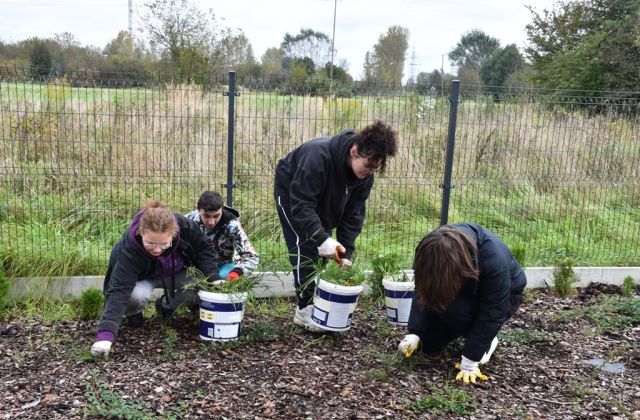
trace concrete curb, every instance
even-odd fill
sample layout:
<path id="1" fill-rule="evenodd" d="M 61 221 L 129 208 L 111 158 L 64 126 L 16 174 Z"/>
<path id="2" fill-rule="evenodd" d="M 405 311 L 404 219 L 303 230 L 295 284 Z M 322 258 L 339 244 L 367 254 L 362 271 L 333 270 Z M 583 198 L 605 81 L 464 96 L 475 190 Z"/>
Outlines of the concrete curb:
<path id="1" fill-rule="evenodd" d="M 59 298 L 68 295 L 78 296 L 85 290 L 91 287 L 102 289 L 103 276 L 75 276 L 73 277 L 17 278 L 12 279 L 11 297 L 20 298 L 30 295 L 41 296 L 49 296 Z M 574 287 L 585 287 L 592 283 L 601 283 L 619 285 L 623 283 L 625 277 L 630 276 L 638 283 L 640 279 L 640 267 L 578 267 L 574 269 L 580 280 Z M 254 288 L 254 292 L 257 297 L 294 296 L 293 278 L 290 272 L 259 272 L 260 280 Z M 534 267 L 525 269 L 528 282 L 527 288 L 542 288 L 553 285 L 552 277 L 553 267 Z M 368 291 L 366 285 L 364 294 Z M 409 274 L 412 270 L 406 270 Z"/>

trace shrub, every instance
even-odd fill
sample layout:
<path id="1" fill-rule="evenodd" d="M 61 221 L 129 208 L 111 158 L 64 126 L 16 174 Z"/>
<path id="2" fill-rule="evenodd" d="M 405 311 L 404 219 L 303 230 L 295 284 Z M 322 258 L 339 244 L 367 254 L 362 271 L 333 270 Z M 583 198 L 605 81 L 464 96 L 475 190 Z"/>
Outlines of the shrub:
<path id="1" fill-rule="evenodd" d="M 9 295 L 10 291 L 10 284 L 3 271 L 0 271 L 0 317 L 3 317 L 6 309 L 10 304 L 10 299 Z"/>
<path id="2" fill-rule="evenodd" d="M 520 247 L 514 247 L 510 249 L 514 257 L 518 262 L 523 269 L 525 268 L 526 256 L 526 251 L 524 248 Z"/>
<path id="3" fill-rule="evenodd" d="M 79 310 L 81 319 L 88 320 L 97 319 L 101 314 L 104 304 L 104 297 L 102 291 L 94 287 L 92 287 L 83 291 L 79 299 Z"/>
<path id="4" fill-rule="evenodd" d="M 635 294 L 636 287 L 634 279 L 630 276 L 626 276 L 624 279 L 622 286 L 622 294 L 627 297 L 630 297 Z"/>
<path id="5" fill-rule="evenodd" d="M 571 258 L 567 257 L 557 263 L 553 270 L 554 289 L 559 296 L 567 296 L 573 293 L 573 289 L 572 284 L 580 280 L 573 268 L 574 261 Z"/>

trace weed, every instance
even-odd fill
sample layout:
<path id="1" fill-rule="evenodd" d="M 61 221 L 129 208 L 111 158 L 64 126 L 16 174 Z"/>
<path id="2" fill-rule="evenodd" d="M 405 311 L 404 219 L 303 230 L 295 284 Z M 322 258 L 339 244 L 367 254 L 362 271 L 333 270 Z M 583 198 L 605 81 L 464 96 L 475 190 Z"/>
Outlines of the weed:
<path id="1" fill-rule="evenodd" d="M 574 292 L 573 283 L 578 282 L 579 278 L 573 269 L 574 262 L 570 257 L 566 257 L 557 263 L 553 270 L 553 274 L 554 288 L 557 294 L 562 297 L 570 295 Z"/>
<path id="2" fill-rule="evenodd" d="M 137 404 L 133 403 L 128 403 L 115 393 L 109 390 L 106 384 L 98 379 L 96 370 L 92 370 L 88 376 L 85 388 L 86 392 L 87 406 L 85 410 L 85 417 L 94 416 L 101 416 L 105 418 L 122 418 L 140 420 L 152 419 L 154 416 L 146 412 Z"/>
<path id="3" fill-rule="evenodd" d="M 378 369 L 370 369 L 364 373 L 365 378 L 371 380 L 386 382 L 390 380 L 390 375 L 386 370 Z"/>
<path id="4" fill-rule="evenodd" d="M 81 319 L 86 320 L 90 320 L 97 319 L 101 314 L 104 304 L 104 297 L 102 291 L 96 288 L 92 287 L 83 291 L 79 298 L 78 307 Z"/>
<path id="5" fill-rule="evenodd" d="M 377 318 L 375 332 L 377 336 L 382 337 L 387 337 L 391 335 L 391 325 L 386 318 Z"/>
<path id="6" fill-rule="evenodd" d="M 558 322 L 566 322 L 579 317 L 588 319 L 594 324 L 595 328 L 594 333 L 599 335 L 605 332 L 633 326 L 640 324 L 640 300 L 632 298 L 628 298 L 613 296 L 604 296 L 597 304 L 561 312 L 553 319 Z"/>
<path id="7" fill-rule="evenodd" d="M 507 331 L 500 331 L 499 336 L 500 340 L 506 342 L 518 345 L 526 345 L 539 342 L 548 342 L 552 341 L 551 337 L 544 333 L 537 331 L 526 330 L 520 329 L 514 329 Z"/>
<path id="8" fill-rule="evenodd" d="M 363 271 L 355 266 L 346 269 L 341 267 L 334 261 L 330 261 L 324 267 L 324 262 L 320 260 L 316 269 L 319 278 L 331 283 L 348 286 L 353 286 L 362 284 L 365 280 L 365 276 Z"/>
<path id="9" fill-rule="evenodd" d="M 260 320 L 243 330 L 243 335 L 239 338 L 243 342 L 254 343 L 275 341 L 288 336 L 294 335 L 297 329 L 294 325 L 290 324 L 283 326 L 274 323 L 267 320 Z"/>
<path id="10" fill-rule="evenodd" d="M 434 416 L 450 414 L 458 416 L 470 415 L 473 411 L 473 402 L 471 397 L 466 391 L 446 384 L 442 389 L 433 388 L 431 393 L 408 405 L 408 409 L 417 413 L 422 413 L 427 412 Z"/>
<path id="11" fill-rule="evenodd" d="M 293 312 L 292 304 L 287 298 L 279 298 L 271 297 L 273 298 L 255 299 L 249 300 L 245 309 L 246 313 L 250 313 L 258 315 L 262 317 L 268 317 L 285 318 L 290 316 Z"/>
<path id="12" fill-rule="evenodd" d="M 179 360 L 182 356 L 174 351 L 175 344 L 177 341 L 177 334 L 174 329 L 164 327 L 163 331 L 165 335 L 162 355 L 158 356 L 158 361 Z"/>
<path id="13" fill-rule="evenodd" d="M 634 279 L 630 276 L 626 276 L 623 281 L 622 287 L 621 288 L 623 296 L 628 297 L 630 297 L 634 295 L 636 291 L 636 285 Z"/>
<path id="14" fill-rule="evenodd" d="M 397 275 L 401 270 L 401 258 L 398 254 L 393 253 L 389 254 L 384 254 L 376 257 L 371 260 L 372 267 L 372 271 L 366 280 L 369 285 L 371 290 L 370 294 L 372 299 L 380 298 L 384 296 L 384 292 L 383 281 L 384 277 Z"/>

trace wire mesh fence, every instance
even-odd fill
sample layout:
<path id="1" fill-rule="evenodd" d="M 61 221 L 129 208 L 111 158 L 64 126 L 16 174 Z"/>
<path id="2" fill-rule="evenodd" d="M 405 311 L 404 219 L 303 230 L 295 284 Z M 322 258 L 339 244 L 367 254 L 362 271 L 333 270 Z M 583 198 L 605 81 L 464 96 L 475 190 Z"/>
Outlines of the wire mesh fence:
<path id="1" fill-rule="evenodd" d="M 0 262 L 9 275 L 63 275 L 104 273 L 110 249 L 145 200 L 160 199 L 181 214 L 192 210 L 202 190 L 218 190 L 226 196 L 229 117 L 228 75 L 208 75 L 190 83 L 159 75 L 119 75 L 81 72 L 33 77 L 27 70 L 0 67 Z M 558 257 L 569 256 L 582 266 L 640 264 L 640 147 L 638 143 L 638 95 L 634 93 L 545 91 L 528 89 L 485 89 L 462 85 L 458 107 L 449 222 L 469 221 L 484 224 L 526 255 L 526 265 L 553 265 Z M 399 132 L 399 154 L 390 161 L 385 175 L 377 178 L 367 206 L 367 218 L 357 244 L 357 259 L 364 262 L 381 253 L 400 253 L 408 267 L 419 238 L 439 224 L 449 108 L 449 92 L 423 86 L 361 83 L 337 84 L 325 81 L 238 77 L 233 116 L 233 204 L 261 258 L 261 270 L 289 269 L 273 199 L 273 173 L 277 161 L 295 147 L 312 138 L 332 135 L 346 128 L 361 128 L 377 118 L 389 123 Z"/>

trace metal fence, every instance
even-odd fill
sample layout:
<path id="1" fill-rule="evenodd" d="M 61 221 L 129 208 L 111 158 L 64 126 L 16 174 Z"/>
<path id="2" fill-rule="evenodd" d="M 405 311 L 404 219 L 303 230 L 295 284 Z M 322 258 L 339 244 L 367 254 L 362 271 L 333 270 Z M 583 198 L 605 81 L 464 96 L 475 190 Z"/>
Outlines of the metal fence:
<path id="1" fill-rule="evenodd" d="M 334 134 L 345 128 L 360 128 L 379 118 L 391 124 L 400 134 L 399 154 L 391 160 L 384 176 L 377 178 L 368 205 L 364 229 L 357 242 L 357 259 L 364 262 L 381 253 L 400 253 L 408 267 L 419 238 L 439 224 L 446 207 L 448 222 L 471 221 L 490 227 L 524 258 L 526 265 L 552 265 L 561 257 L 571 257 L 579 265 L 640 265 L 640 146 L 638 140 L 638 93 L 544 91 L 524 88 L 482 89 L 475 86 L 460 86 L 459 94 L 418 85 L 336 84 L 325 81 L 250 78 L 216 75 L 198 78 L 198 83 L 178 83 L 169 76 L 143 75 L 103 78 L 88 71 L 34 78 L 25 70 L 0 68 L 0 264 L 9 275 L 62 275 L 103 273 L 110 249 L 143 202 L 159 198 L 179 213 L 192 211 L 201 192 L 212 188 L 226 195 L 241 214 L 241 219 L 261 257 L 262 270 L 287 269 L 286 253 L 272 197 L 273 174 L 277 160 L 307 139 Z M 448 133 L 455 133 L 450 187 L 444 180 Z M 443 207 L 443 192 L 450 194 L 450 203 Z"/>

